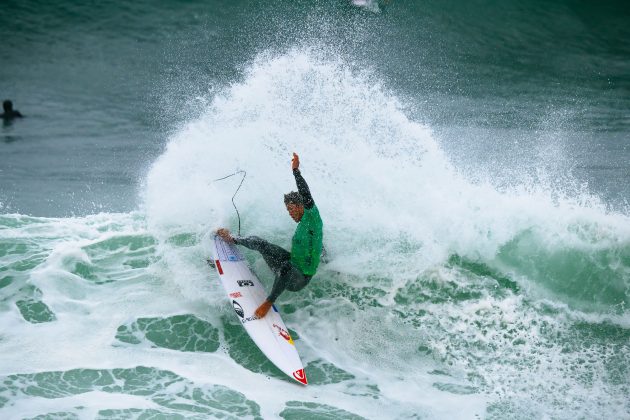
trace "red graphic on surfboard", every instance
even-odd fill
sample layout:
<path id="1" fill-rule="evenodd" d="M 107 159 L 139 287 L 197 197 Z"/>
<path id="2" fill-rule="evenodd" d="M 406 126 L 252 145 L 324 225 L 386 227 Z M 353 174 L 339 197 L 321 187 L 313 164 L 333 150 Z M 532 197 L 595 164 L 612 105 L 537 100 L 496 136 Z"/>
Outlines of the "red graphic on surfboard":
<path id="1" fill-rule="evenodd" d="M 273 326 L 275 328 L 278 330 L 278 334 L 291 344 L 294 345 L 294 343 L 290 335 L 286 330 L 274 323 Z"/>
<path id="2" fill-rule="evenodd" d="M 307 385 L 307 380 L 304 371 L 304 369 L 300 369 L 293 372 L 293 376 L 296 380 L 305 385 Z"/>

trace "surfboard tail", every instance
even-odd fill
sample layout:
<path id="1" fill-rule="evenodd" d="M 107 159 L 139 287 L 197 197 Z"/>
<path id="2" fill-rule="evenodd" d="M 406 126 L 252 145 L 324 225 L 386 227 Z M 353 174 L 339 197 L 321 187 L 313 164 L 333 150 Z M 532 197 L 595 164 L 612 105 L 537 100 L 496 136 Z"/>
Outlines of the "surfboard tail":
<path id="1" fill-rule="evenodd" d="M 304 370 L 305 369 L 300 369 L 293 372 L 293 376 L 296 380 L 304 385 L 308 385 L 307 380 Z"/>

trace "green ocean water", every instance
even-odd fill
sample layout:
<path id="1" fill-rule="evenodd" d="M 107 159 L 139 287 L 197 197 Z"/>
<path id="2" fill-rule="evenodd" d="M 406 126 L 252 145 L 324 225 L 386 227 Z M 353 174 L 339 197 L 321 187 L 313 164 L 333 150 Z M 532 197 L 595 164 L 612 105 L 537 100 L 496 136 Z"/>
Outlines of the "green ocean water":
<path id="1" fill-rule="evenodd" d="M 414 2 L 287 1 L 267 2 L 190 1 L 77 3 L 67 1 L 4 1 L 0 6 L 0 96 L 11 99 L 26 118 L 2 123 L 0 140 L 0 417 L 9 419 L 228 418 L 342 419 L 375 418 L 625 418 L 630 416 L 630 211 L 630 50 L 629 7 L 623 2 Z M 302 169 L 323 217 L 327 259 L 307 289 L 282 295 L 277 305 L 302 357 L 310 386 L 299 387 L 275 368 L 257 349 L 238 322 L 215 275 L 206 264 L 211 230 L 225 225 L 236 231 L 238 222 L 230 201 L 238 181 L 210 182 L 241 168 L 249 173 L 237 199 L 244 234 L 256 234 L 288 248 L 294 225 L 283 209 L 282 194 L 294 188 L 289 165 L 292 150 L 301 154 Z M 255 253 L 246 252 L 248 263 L 268 288 L 274 276 Z"/>

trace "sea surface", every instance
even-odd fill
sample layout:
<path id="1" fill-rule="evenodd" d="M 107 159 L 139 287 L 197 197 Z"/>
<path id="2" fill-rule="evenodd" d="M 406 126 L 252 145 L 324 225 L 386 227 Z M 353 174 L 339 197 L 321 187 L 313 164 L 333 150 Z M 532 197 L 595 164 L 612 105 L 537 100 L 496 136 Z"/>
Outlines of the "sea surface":
<path id="1" fill-rule="evenodd" d="M 330 1 L 140 0 L 136 1 L 2 0 L 0 8 L 0 100 L 10 99 L 25 118 L 0 125 L 0 418 L 5 419 L 595 419 L 630 419 L 630 6 L 626 1 L 536 0 Z M 303 361 L 309 385 L 305 388 L 283 374 L 260 353 L 239 323 L 213 270 L 206 265 L 213 230 L 225 226 L 237 232 L 239 222 L 231 201 L 240 179 L 215 180 L 242 169 L 248 174 L 236 198 L 243 235 L 255 234 L 288 248 L 295 225 L 283 206 L 282 195 L 295 188 L 289 164 L 294 151 L 300 154 L 302 169 L 324 221 L 326 259 L 306 290 L 285 293 L 276 301 Z M 257 253 L 245 251 L 253 270 L 269 288 L 274 277 Z"/>

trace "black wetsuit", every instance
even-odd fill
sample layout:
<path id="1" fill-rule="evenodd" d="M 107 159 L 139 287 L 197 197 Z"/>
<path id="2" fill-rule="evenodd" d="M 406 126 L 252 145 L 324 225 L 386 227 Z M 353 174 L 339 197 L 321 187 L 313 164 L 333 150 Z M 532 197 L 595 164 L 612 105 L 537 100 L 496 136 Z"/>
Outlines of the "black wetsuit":
<path id="1" fill-rule="evenodd" d="M 15 110 L 11 110 L 11 111 L 4 112 L 3 114 L 0 114 L 0 118 L 4 120 L 11 120 L 15 118 L 23 118 L 23 116 L 19 111 Z"/>
<path id="2" fill-rule="evenodd" d="M 297 168 L 293 172 L 299 192 L 304 201 L 305 214 L 302 218 L 298 227 L 294 236 L 292 248 L 293 254 L 279 246 L 270 243 L 258 237 L 254 236 L 243 238 L 234 238 L 236 243 L 261 253 L 265 261 L 274 273 L 276 277 L 271 291 L 267 299 L 273 303 L 285 289 L 291 291 L 299 291 L 307 285 L 317 269 L 321 252 L 322 230 L 321 220 L 307 184 Z M 307 229 L 307 234 L 317 239 L 303 242 L 298 234 L 302 232 L 301 226 Z M 300 252 L 296 252 L 296 248 L 300 248 Z M 314 228 L 310 227 L 314 223 Z M 304 259 L 304 263 L 300 258 Z"/>

